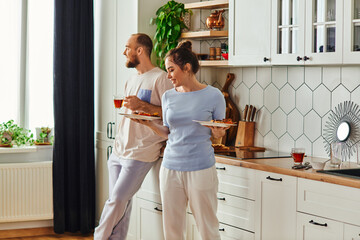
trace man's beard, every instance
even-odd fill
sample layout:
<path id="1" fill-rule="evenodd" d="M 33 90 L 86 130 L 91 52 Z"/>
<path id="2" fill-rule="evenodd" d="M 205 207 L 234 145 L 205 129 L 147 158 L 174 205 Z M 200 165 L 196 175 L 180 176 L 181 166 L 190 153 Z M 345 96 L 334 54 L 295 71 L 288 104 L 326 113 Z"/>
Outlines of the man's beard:
<path id="1" fill-rule="evenodd" d="M 139 65 L 140 62 L 139 61 L 136 55 L 134 58 L 135 59 L 130 60 L 126 62 L 126 67 L 129 68 L 134 68 Z"/>

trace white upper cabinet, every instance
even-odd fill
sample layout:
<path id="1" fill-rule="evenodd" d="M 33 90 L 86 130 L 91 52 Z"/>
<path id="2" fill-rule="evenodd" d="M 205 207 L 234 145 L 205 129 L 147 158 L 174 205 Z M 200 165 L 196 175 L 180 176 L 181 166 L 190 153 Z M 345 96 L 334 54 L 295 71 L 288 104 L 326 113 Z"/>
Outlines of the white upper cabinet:
<path id="1" fill-rule="evenodd" d="M 306 4 L 305 51 L 304 59 L 305 64 L 338 64 L 342 63 L 342 52 L 343 18 L 343 1 L 339 0 L 307 0 Z M 309 58 L 306 62 L 305 57 Z"/>
<path id="2" fill-rule="evenodd" d="M 272 64 L 300 65 L 305 64 L 342 64 L 342 58 L 343 12 L 343 1 L 337 0 L 272 0 L 272 44 L 271 48 L 272 54 Z"/>
<path id="3" fill-rule="evenodd" d="M 271 17 L 271 2 L 268 0 L 229 0 L 229 65 L 270 65 L 271 61 L 270 56 L 270 33 L 271 25 L 270 21 Z"/>
<path id="4" fill-rule="evenodd" d="M 303 57 L 304 53 L 304 49 L 305 19 L 305 0 L 272 0 L 272 35 L 271 56 L 273 64 L 299 64 L 296 57 Z"/>
<path id="5" fill-rule="evenodd" d="M 344 0 L 344 35 L 343 64 L 360 64 L 360 0 Z"/>

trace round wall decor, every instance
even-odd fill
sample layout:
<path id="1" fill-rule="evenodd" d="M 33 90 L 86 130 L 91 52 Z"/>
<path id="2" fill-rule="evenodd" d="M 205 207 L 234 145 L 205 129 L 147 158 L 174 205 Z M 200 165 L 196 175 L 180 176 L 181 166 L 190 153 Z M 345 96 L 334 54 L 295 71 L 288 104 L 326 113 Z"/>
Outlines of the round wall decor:
<path id="1" fill-rule="evenodd" d="M 336 142 L 341 142 L 345 143 L 343 149 L 342 147 L 343 156 L 345 156 L 345 160 L 349 159 L 355 152 L 356 150 L 354 146 L 359 142 L 360 138 L 360 107 L 355 103 L 351 101 L 344 101 L 346 102 L 339 103 L 337 107 L 335 107 L 334 111 L 331 111 L 328 119 L 323 130 L 323 135 L 324 139 L 325 149 L 330 157 L 330 147 L 331 143 Z"/>

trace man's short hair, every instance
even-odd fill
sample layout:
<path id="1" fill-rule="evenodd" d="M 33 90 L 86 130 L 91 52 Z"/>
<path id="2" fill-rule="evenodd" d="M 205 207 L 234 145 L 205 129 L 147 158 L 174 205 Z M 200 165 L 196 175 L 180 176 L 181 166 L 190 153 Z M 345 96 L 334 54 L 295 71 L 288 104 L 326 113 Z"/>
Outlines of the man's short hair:
<path id="1" fill-rule="evenodd" d="M 136 33 L 138 34 L 134 34 L 131 36 L 136 36 L 136 43 L 144 48 L 146 53 L 149 57 L 150 58 L 153 46 L 152 40 L 147 34 L 141 33 Z"/>

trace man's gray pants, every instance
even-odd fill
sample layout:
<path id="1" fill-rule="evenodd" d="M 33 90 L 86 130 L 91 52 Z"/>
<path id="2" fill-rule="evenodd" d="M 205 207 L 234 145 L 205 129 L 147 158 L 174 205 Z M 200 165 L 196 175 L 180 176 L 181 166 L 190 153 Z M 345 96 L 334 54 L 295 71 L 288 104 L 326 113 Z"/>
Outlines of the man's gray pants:
<path id="1" fill-rule="evenodd" d="M 99 223 L 95 230 L 94 236 L 94 240 L 125 240 L 128 232 L 132 203 L 132 198 L 139 189 L 146 175 L 155 162 L 144 162 L 133 160 L 119 158 L 115 155 L 111 154 L 108 160 L 109 180 L 109 198 L 105 203 Z"/>

